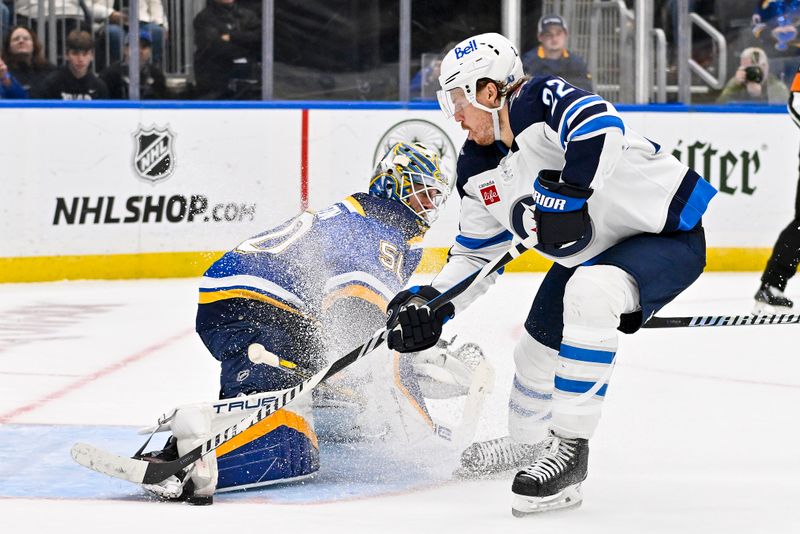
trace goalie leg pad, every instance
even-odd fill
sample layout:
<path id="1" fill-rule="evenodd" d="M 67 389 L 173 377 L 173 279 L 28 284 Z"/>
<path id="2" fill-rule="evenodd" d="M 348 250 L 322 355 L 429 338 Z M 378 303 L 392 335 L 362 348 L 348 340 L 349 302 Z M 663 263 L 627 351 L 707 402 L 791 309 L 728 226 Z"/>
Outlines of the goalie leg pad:
<path id="1" fill-rule="evenodd" d="M 246 430 L 216 449 L 219 472 L 217 491 L 228 491 L 252 488 L 283 482 L 287 482 L 307 477 L 319 470 L 319 445 L 312 421 L 308 414 L 307 402 L 299 398 L 292 406 L 292 410 L 282 409 Z"/>
<path id="2" fill-rule="evenodd" d="M 181 407 L 176 413 L 171 423 L 172 432 L 177 441 L 178 454 L 182 456 L 188 453 L 214 434 L 213 426 L 214 418 L 213 411 L 210 405 L 200 403 Z M 217 466 L 216 457 L 212 454 L 207 454 L 192 465 L 189 470 L 189 475 L 194 486 L 193 497 L 208 497 L 213 496 L 217 482 Z"/>

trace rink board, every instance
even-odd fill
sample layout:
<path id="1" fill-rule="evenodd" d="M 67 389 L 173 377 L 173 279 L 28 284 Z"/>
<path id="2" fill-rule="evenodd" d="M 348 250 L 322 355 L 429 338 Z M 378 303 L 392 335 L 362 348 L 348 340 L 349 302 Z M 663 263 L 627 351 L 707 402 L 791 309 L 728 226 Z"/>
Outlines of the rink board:
<path id="1" fill-rule="evenodd" d="M 428 105 L 333 103 L 59 103 L 31 101 L 20 107 L 3 103 L 1 112 L 7 123 L 19 126 L 0 131 L 0 158 L 4 163 L 3 180 L 7 193 L 0 197 L 3 226 L 0 254 L 0 282 L 93 278 L 123 278 L 193 276 L 200 275 L 214 258 L 246 238 L 286 220 L 305 207 L 320 209 L 356 190 L 364 190 L 375 161 L 394 140 L 409 139 L 430 143 L 443 151 L 443 169 L 453 174 L 456 154 L 465 137 L 459 126 Z M 797 177 L 798 132 L 782 107 L 704 109 L 669 106 L 619 107 L 628 126 L 653 140 L 706 177 L 720 192 L 704 220 L 709 244 L 709 270 L 761 270 L 779 231 L 791 220 Z M 458 204 L 455 195 L 424 241 L 426 252 L 421 270 L 438 270 L 457 230 Z M 550 263 L 531 253 L 510 267 L 514 270 L 544 271 Z"/>

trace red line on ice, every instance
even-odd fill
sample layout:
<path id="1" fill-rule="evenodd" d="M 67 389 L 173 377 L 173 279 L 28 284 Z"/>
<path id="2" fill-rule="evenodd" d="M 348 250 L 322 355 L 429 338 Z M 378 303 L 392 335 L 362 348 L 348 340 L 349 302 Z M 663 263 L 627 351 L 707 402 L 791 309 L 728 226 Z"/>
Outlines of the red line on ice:
<path id="1" fill-rule="evenodd" d="M 124 368 L 161 350 L 189 334 L 194 330 L 185 330 L 114 363 L 69 384 L 60 389 L 45 395 L 34 401 L 4 414 L 0 415 L 0 424 L 7 424 L 13 419 L 43 406 L 91 383 Z"/>

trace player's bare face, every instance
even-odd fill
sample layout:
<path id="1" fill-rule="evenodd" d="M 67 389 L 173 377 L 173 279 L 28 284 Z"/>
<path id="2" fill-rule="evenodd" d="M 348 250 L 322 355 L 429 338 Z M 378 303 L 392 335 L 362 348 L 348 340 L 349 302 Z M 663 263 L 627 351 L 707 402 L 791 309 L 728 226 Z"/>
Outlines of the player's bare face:
<path id="1" fill-rule="evenodd" d="M 491 145 L 494 141 L 494 132 L 492 119 L 490 113 L 471 105 L 464 94 L 462 89 L 456 89 L 451 92 L 451 97 L 455 106 L 454 118 L 468 134 L 468 138 L 480 145 Z M 485 96 L 486 88 L 478 93 L 478 102 L 488 106 L 492 105 L 489 101 L 488 97 Z"/>

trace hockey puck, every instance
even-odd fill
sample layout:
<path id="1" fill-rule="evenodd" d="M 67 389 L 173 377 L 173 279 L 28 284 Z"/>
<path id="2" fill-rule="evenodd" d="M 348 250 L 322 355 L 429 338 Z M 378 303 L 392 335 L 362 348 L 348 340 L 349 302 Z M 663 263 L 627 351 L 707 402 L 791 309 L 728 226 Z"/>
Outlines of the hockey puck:
<path id="1" fill-rule="evenodd" d="M 187 504 L 195 506 L 204 506 L 213 504 L 213 496 L 192 496 L 187 499 Z"/>

